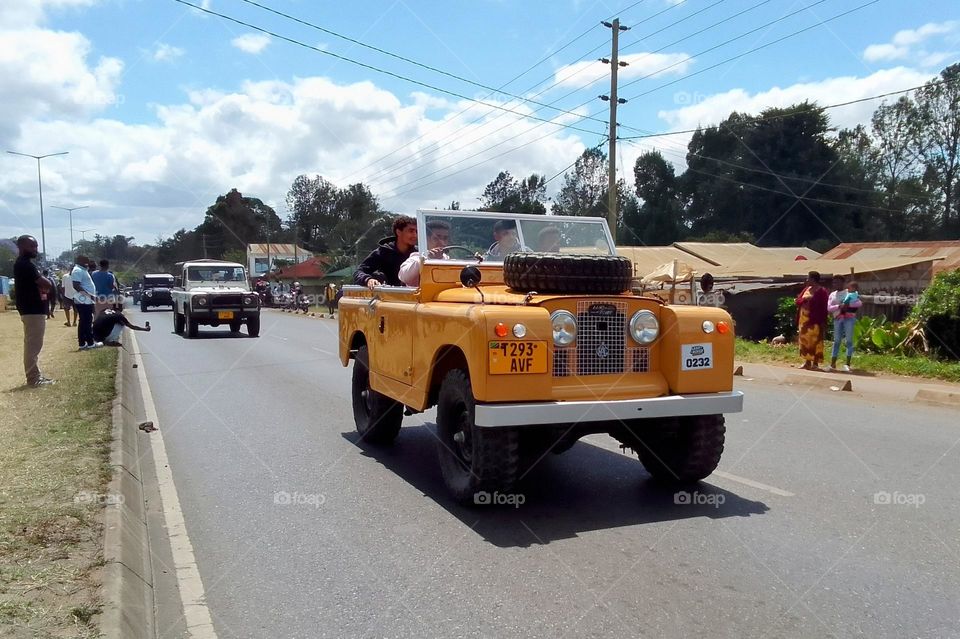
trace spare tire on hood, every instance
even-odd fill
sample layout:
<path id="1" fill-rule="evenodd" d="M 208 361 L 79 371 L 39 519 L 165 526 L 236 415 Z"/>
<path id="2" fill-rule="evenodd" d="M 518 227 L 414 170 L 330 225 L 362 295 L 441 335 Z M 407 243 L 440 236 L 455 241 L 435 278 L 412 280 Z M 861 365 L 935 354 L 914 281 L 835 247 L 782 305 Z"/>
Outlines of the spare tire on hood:
<path id="1" fill-rule="evenodd" d="M 512 289 L 521 292 L 576 294 L 617 294 L 630 290 L 632 275 L 632 263 L 627 257 L 603 255 L 583 255 L 526 252 L 512 254 L 505 257 L 503 265 L 505 283 Z"/>

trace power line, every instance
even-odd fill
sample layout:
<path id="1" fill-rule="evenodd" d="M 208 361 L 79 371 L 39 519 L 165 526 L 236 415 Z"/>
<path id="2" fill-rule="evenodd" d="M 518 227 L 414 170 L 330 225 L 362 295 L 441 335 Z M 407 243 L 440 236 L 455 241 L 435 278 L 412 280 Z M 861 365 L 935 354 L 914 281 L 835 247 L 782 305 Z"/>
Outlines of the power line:
<path id="1" fill-rule="evenodd" d="M 714 130 L 722 128 L 729 128 L 745 126 L 758 122 L 779 119 L 792 116 L 805 111 L 804 107 L 786 112 L 765 116 L 759 116 L 746 122 L 740 123 L 705 126 L 692 129 L 647 134 L 634 136 L 617 137 L 621 140 L 633 140 L 695 133 L 699 131 Z M 828 110 L 879 99 L 913 91 L 928 87 L 954 83 L 960 81 L 960 78 L 931 81 L 922 85 L 909 88 L 824 106 L 814 106 L 818 109 Z"/>
<path id="2" fill-rule="evenodd" d="M 508 86 L 540 65 L 566 49 L 590 33 L 600 25 L 596 23 L 557 49 L 549 53 L 500 86 L 498 90 Z M 348 178 L 363 172 L 367 169 L 392 156 L 398 152 L 416 143 L 427 136 L 429 132 L 425 132 L 413 139 L 351 173 Z M 623 13 L 641 4 L 647 0 L 638 0 L 616 13 Z M 452 121 L 476 106 L 472 104 L 456 114 L 448 121 Z M 456 130 L 441 140 L 430 145 L 431 146 L 438 145 L 456 133 Z M 374 174 L 374 176 L 397 165 L 402 160 Z M 581 56 L 578 61 L 600 48 L 596 47 L 589 52 Z M 532 85 L 529 90 L 546 80 L 540 80 Z M 483 118 L 485 115 L 475 119 L 471 124 Z M 537 97 L 544 92 L 540 91 L 532 97 Z M 489 98 L 493 93 L 486 95 L 483 99 Z M 440 128 L 446 121 L 434 128 Z"/>
<path id="3" fill-rule="evenodd" d="M 590 130 L 541 118 L 499 105 L 481 101 L 474 98 L 405 76 L 337 54 L 252 24 L 222 13 L 217 12 L 191 3 L 186 0 L 173 0 L 173 1 L 190 7 L 279 39 L 360 67 L 386 75 L 442 93 L 485 106 L 514 114 L 518 116 L 531 119 L 565 128 L 576 130 L 593 135 L 600 135 Z M 577 117 L 583 120 L 583 115 Z"/>

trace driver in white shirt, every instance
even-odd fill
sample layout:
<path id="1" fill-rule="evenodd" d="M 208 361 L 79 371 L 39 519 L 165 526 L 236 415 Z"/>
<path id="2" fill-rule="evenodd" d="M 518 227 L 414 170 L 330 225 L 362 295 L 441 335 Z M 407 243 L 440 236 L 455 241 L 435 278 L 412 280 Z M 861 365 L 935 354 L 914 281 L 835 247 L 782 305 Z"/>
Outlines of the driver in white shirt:
<path id="1" fill-rule="evenodd" d="M 440 258 L 447 259 L 448 257 L 442 250 L 450 244 L 451 225 L 447 222 L 442 220 L 431 220 L 426 223 L 427 239 L 427 251 L 424 258 L 436 259 Z M 399 271 L 399 278 L 406 286 L 418 287 L 420 282 L 421 254 L 415 250 L 401 265 Z"/>

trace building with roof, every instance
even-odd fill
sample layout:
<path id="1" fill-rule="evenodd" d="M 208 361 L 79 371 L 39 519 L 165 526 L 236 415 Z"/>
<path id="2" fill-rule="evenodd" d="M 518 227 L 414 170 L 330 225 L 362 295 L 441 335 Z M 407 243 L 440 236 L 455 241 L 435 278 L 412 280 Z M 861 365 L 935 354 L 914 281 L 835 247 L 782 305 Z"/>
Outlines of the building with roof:
<path id="1" fill-rule="evenodd" d="M 274 270 L 277 260 L 296 264 L 314 257 L 313 253 L 295 244 L 289 243 L 258 243 L 247 245 L 246 254 L 248 272 L 251 278 L 259 277 Z"/>

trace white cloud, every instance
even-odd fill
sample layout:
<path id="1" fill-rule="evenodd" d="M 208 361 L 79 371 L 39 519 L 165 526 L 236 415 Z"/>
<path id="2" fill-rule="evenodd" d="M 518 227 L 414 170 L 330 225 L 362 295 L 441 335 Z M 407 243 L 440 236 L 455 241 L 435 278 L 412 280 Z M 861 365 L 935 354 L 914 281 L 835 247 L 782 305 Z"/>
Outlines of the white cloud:
<path id="1" fill-rule="evenodd" d="M 49 12 L 87 7 L 95 4 L 100 0 L 4 0 L 0 5 L 0 29 L 6 30 L 17 28 L 36 26 L 45 20 Z"/>
<path id="2" fill-rule="evenodd" d="M 231 44 L 242 51 L 252 54 L 259 54 L 269 45 L 271 40 L 269 36 L 263 34 L 253 33 L 249 33 L 237 37 L 231 40 Z"/>
<path id="3" fill-rule="evenodd" d="M 865 48 L 863 55 L 864 59 L 869 62 L 877 62 L 889 60 L 901 60 L 911 54 L 914 46 L 935 37 L 955 32 L 960 28 L 960 21 L 947 21 L 942 23 L 927 23 L 918 28 L 898 31 L 888 43 L 872 44 Z M 918 55 L 930 57 L 930 53 L 926 51 L 920 51 Z"/>
<path id="4" fill-rule="evenodd" d="M 158 43 L 156 47 L 150 55 L 154 61 L 162 62 L 171 61 L 182 56 L 186 51 L 182 48 L 164 43 Z"/>
<path id="5" fill-rule="evenodd" d="M 621 56 L 620 60 L 629 65 L 620 68 L 619 77 L 621 81 L 627 81 L 633 78 L 644 77 L 660 77 L 673 74 L 681 74 L 687 71 L 694 62 L 687 53 L 638 53 Z M 561 87 L 585 87 L 602 80 L 608 80 L 610 76 L 610 65 L 599 61 L 586 61 L 560 67 L 555 72 L 554 80 Z"/>

